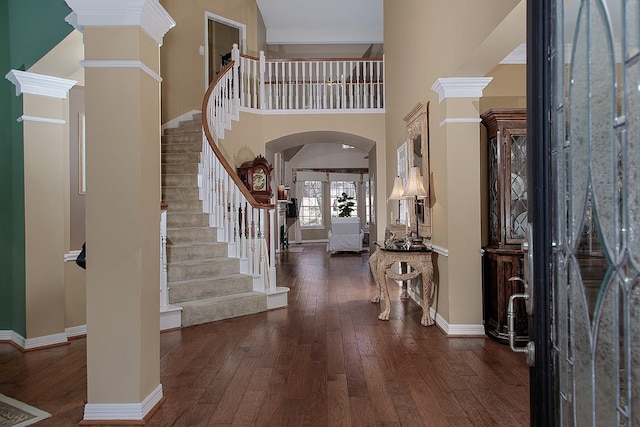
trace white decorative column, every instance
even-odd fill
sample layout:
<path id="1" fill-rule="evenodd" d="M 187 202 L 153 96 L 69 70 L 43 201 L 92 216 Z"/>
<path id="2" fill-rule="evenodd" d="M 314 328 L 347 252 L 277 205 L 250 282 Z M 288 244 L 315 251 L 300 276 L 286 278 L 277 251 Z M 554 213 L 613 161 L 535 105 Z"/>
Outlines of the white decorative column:
<path id="1" fill-rule="evenodd" d="M 68 209 L 69 198 L 67 173 L 69 161 L 68 114 L 68 92 L 78 82 L 50 76 L 16 70 L 12 70 L 5 76 L 16 86 L 16 95 L 23 97 L 23 115 L 17 119 L 23 124 L 25 231 L 25 295 L 26 337 L 16 343 L 25 349 L 30 349 L 67 343 L 65 328 L 65 292 L 64 271 L 65 237 L 68 230 L 65 213 Z"/>
<path id="2" fill-rule="evenodd" d="M 431 134 L 432 149 L 444 154 L 445 164 L 432 163 L 438 204 L 434 208 L 434 244 L 443 250 L 439 251 L 441 257 L 438 264 L 448 286 L 441 294 L 445 297 L 439 303 L 448 305 L 449 320 L 442 326 L 449 335 L 484 335 L 482 308 L 481 208 L 480 203 L 480 114 L 478 106 L 484 88 L 491 82 L 491 78 L 477 77 L 439 78 L 432 87 L 439 97 L 439 104 L 433 107 Z M 446 236 L 443 241 L 437 235 Z"/>
<path id="3" fill-rule="evenodd" d="M 160 46 L 165 33 L 175 24 L 157 0 L 66 0 L 74 12 L 68 19 L 84 33 L 85 58 L 81 63 L 85 69 L 86 161 L 87 188 L 86 194 L 87 302 L 87 362 L 88 390 L 83 421 L 87 423 L 139 423 L 161 403 L 163 395 L 159 371 L 159 313 L 161 188 L 160 179 Z"/>

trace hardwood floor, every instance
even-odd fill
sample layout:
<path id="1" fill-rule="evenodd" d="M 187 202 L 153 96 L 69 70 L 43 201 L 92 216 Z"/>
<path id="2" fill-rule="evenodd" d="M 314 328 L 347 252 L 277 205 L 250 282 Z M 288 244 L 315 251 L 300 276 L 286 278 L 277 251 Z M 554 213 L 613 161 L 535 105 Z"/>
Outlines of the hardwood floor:
<path id="1" fill-rule="evenodd" d="M 378 321 L 379 305 L 369 302 L 376 290 L 368 268 L 368 254 L 326 254 L 324 245 L 304 246 L 303 252 L 282 253 L 279 258 L 278 285 L 291 287 L 288 308 L 172 331 L 161 334 L 161 379 L 165 402 L 147 422 L 148 426 L 529 426 L 528 369 L 524 357 L 487 338 L 447 338 L 437 326 L 420 326 L 421 309 L 412 301 L 400 301 L 398 289 L 391 285 L 392 309 L 389 322 Z M 36 424 L 40 426 L 76 426 L 81 421 L 86 397 L 85 338 L 71 340 L 71 345 L 24 353 L 5 343 L 0 343 L 0 392 L 50 413 L 53 417 Z"/>

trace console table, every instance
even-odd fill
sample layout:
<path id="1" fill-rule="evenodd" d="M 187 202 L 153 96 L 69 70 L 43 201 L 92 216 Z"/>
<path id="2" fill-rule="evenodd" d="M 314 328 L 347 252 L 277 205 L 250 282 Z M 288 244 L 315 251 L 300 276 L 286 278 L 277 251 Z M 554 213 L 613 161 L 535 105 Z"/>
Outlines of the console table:
<path id="1" fill-rule="evenodd" d="M 389 320 L 390 308 L 390 300 L 387 282 L 386 278 L 404 281 L 412 279 L 422 275 L 422 303 L 423 315 L 420 323 L 425 326 L 431 326 L 435 323 L 430 314 L 430 309 L 434 298 L 432 253 L 431 249 L 426 248 L 420 249 L 390 249 L 377 246 L 375 252 L 370 256 L 369 265 L 377 286 L 377 294 L 371 301 L 377 303 L 384 299 L 384 308 L 378 317 L 381 320 Z M 411 272 L 401 273 L 393 271 L 389 268 L 396 262 L 408 264 L 411 268 Z M 403 283 L 403 295 L 405 295 L 405 288 Z"/>

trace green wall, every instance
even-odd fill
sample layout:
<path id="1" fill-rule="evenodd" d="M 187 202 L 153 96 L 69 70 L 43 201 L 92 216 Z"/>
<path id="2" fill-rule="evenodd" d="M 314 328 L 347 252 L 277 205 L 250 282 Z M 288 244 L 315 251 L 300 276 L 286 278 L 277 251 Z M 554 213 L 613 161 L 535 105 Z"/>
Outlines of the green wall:
<path id="1" fill-rule="evenodd" d="M 15 86 L 3 77 L 12 69 L 26 70 L 70 33 L 74 29 L 63 19 L 72 11 L 63 0 L 0 0 L 0 96 L 0 330 L 12 330 L 26 338 L 25 299 L 25 271 L 23 153 L 23 141 L 22 124 L 16 121 L 22 114 L 22 97 L 16 97 Z"/>

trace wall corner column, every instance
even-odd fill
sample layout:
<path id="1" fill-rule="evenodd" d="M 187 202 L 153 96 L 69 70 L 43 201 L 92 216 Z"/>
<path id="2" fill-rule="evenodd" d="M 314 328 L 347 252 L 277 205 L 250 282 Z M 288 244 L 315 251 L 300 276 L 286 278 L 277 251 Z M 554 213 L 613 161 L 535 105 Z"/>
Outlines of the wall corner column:
<path id="1" fill-rule="evenodd" d="M 66 0 L 74 12 L 67 20 L 84 32 L 85 59 L 81 62 L 85 69 L 86 162 L 87 334 L 87 377 L 88 389 L 83 421 L 87 423 L 122 421 L 128 423 L 142 422 L 163 400 L 159 361 L 160 303 L 160 207 L 161 201 L 160 162 L 160 46 L 165 33 L 175 24 L 157 0 L 141 0 L 134 2 L 98 0 Z"/>
<path id="2" fill-rule="evenodd" d="M 25 349 L 33 349 L 67 343 L 65 328 L 65 291 L 64 268 L 65 239 L 68 228 L 66 217 L 69 199 L 66 169 L 69 150 L 68 139 L 68 93 L 77 81 L 12 69 L 5 77 L 15 85 L 17 94 L 23 97 L 23 115 L 16 119 L 23 124 L 25 250 L 25 336 L 16 343 Z"/>
<path id="3" fill-rule="evenodd" d="M 447 335 L 484 335 L 482 308 L 481 208 L 480 201 L 480 124 L 479 100 L 484 89 L 493 79 L 484 77 L 454 77 L 437 79 L 431 88 L 438 94 L 439 104 L 434 107 L 433 135 L 444 151 L 445 165 L 439 167 L 440 176 L 434 185 L 443 185 L 447 188 L 435 192 L 447 195 L 441 198 L 442 203 L 434 211 L 434 244 L 447 247 L 448 255 L 440 273 L 443 298 L 438 302 L 447 306 L 443 311 L 449 315 L 445 322 Z M 439 242 L 437 236 L 439 228 L 443 229 L 446 242 Z"/>

